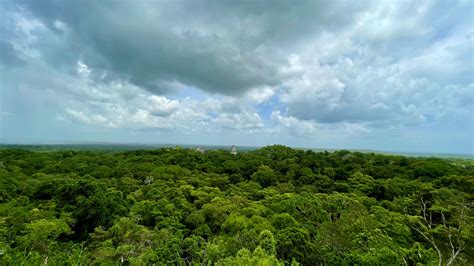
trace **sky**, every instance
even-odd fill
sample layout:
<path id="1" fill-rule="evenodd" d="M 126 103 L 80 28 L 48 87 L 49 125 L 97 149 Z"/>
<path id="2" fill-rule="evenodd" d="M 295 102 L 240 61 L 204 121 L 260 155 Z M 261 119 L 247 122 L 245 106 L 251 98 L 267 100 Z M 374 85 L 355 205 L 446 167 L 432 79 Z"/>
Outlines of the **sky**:
<path id="1" fill-rule="evenodd" d="M 17 1 L 1 0 L 0 5 L 0 143 L 60 143 L 83 142 L 136 143 L 175 143 L 259 146 L 277 144 L 299 147 L 445 153 L 474 154 L 474 3 L 470 1 L 326 1 L 199 0 L 193 1 L 117 0 L 89 1 L 21 0 Z"/>

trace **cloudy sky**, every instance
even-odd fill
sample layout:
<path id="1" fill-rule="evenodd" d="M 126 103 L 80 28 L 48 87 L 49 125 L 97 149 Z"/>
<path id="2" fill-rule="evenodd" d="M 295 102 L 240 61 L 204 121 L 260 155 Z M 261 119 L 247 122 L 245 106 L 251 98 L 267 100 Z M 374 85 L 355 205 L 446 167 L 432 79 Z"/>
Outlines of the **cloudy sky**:
<path id="1" fill-rule="evenodd" d="M 200 1 L 111 0 L 93 1 L 2 0 L 0 6 L 0 141 L 4 143 L 54 143 L 96 141 L 123 143 L 167 143 L 265 145 L 278 143 L 296 147 L 359 148 L 383 150 L 474 154 L 474 5 L 472 1 L 277 1 L 204 0 Z"/>

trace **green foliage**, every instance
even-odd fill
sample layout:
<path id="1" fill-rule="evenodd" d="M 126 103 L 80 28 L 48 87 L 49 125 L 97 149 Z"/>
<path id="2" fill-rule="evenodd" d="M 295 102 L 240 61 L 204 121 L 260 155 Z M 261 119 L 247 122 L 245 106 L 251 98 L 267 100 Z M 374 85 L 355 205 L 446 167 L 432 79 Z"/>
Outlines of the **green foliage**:
<path id="1" fill-rule="evenodd" d="M 259 245 L 267 254 L 271 255 L 275 255 L 276 253 L 276 242 L 272 233 L 268 230 L 265 230 L 261 232 L 259 236 Z"/>
<path id="2" fill-rule="evenodd" d="M 251 179 L 256 182 L 261 184 L 263 187 L 267 187 L 273 185 L 277 180 L 277 175 L 273 170 L 273 169 L 267 166 L 263 165 L 262 164 L 254 174 L 252 174 Z"/>
<path id="3" fill-rule="evenodd" d="M 71 229 L 63 219 L 53 219 L 49 220 L 43 219 L 38 219 L 40 220 L 35 220 L 28 224 L 26 226 L 24 235 L 18 237 L 17 241 L 19 245 L 25 248 L 25 249 L 37 251 L 37 252 L 47 254 L 49 251 L 51 246 L 56 244 L 55 240 L 56 241 L 61 234 L 67 234 L 71 233 Z"/>
<path id="4" fill-rule="evenodd" d="M 192 150 L 172 148 L 119 152 L 77 151 L 58 150 L 49 152 L 8 149 L 0 150 L 0 265 L 303 265 L 434 265 L 439 264 L 472 265 L 474 260 L 474 218 L 472 207 L 474 188 L 474 164 L 472 160 L 455 160 L 379 155 L 345 151 L 316 153 L 275 145 L 233 156 L 226 151 L 208 151 L 203 154 Z"/>
<path id="5" fill-rule="evenodd" d="M 262 248 L 258 247 L 253 253 L 246 249 L 242 249 L 237 252 L 236 256 L 232 257 L 228 257 L 218 261 L 215 265 L 220 265 L 225 266 L 223 265 L 242 266 L 254 266 L 252 265 L 261 266 L 282 266 L 285 264 L 279 261 L 273 254 L 273 256 L 266 253 Z"/>

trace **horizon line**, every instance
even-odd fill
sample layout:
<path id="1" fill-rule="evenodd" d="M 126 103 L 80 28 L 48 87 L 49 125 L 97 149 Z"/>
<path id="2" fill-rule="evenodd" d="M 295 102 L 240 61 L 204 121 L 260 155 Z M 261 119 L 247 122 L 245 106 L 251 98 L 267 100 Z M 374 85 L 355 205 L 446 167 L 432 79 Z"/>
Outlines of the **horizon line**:
<path id="1" fill-rule="evenodd" d="M 447 156 L 466 157 L 470 159 L 474 159 L 474 154 L 438 152 L 420 151 L 401 151 L 383 150 L 364 148 L 332 148 L 310 147 L 293 146 L 279 143 L 263 145 L 256 145 L 224 144 L 214 144 L 192 143 L 174 143 L 170 142 L 154 143 L 149 142 L 145 143 L 135 142 L 117 142 L 95 141 L 66 141 L 64 142 L 0 142 L 1 146 L 13 145 L 24 146 L 46 146 L 89 145 L 106 145 L 129 146 L 141 146 L 168 145 L 177 146 L 181 145 L 188 146 L 207 146 L 222 147 L 234 145 L 238 147 L 257 148 L 255 149 L 278 145 L 285 146 L 294 149 L 330 151 L 336 151 L 347 150 L 352 152 L 375 153 L 386 153 L 396 155 L 415 156 L 413 155 L 422 156 L 428 156 L 437 157 L 433 155 Z"/>

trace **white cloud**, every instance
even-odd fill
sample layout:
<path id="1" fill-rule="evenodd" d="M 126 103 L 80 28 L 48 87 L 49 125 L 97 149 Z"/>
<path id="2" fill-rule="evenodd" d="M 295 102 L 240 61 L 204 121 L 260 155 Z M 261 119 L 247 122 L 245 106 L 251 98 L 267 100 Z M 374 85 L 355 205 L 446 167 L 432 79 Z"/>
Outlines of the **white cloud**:
<path id="1" fill-rule="evenodd" d="M 275 95 L 275 93 L 273 89 L 269 87 L 264 87 L 262 88 L 254 89 L 248 92 L 247 92 L 246 96 L 252 101 L 258 104 L 263 103 L 267 101 L 273 96 Z"/>
<path id="2" fill-rule="evenodd" d="M 263 121 L 257 113 L 246 113 L 228 114 L 220 114 L 217 118 L 213 119 L 216 124 L 225 129 L 236 130 L 250 130 L 250 131 L 259 129 L 263 128 Z"/>
<path id="3" fill-rule="evenodd" d="M 308 137 L 312 136 L 323 137 L 336 136 L 345 137 L 349 136 L 354 137 L 360 134 L 364 134 L 371 131 L 363 124 L 343 122 L 329 124 L 324 124 L 306 120 L 302 120 L 295 117 L 282 114 L 278 110 L 271 113 L 271 119 L 274 124 L 274 130 L 281 133 L 302 137 Z"/>
<path id="4" fill-rule="evenodd" d="M 295 114 L 300 117 L 308 119 L 337 109 L 342 108 L 341 98 L 345 90 L 346 85 L 334 76 L 333 70 L 329 67 L 322 67 L 316 62 L 310 63 L 310 65 L 305 65 L 298 60 L 293 63 L 300 69 L 304 69 L 304 72 L 299 77 L 288 80 L 282 86 L 287 89 L 282 93 L 281 98 L 282 102 L 288 105 L 291 113 Z"/>
<path id="5" fill-rule="evenodd" d="M 109 121 L 103 116 L 99 114 L 97 114 L 87 115 L 80 111 L 70 110 L 72 109 L 66 109 L 66 115 L 71 118 L 83 123 L 91 125 L 99 125 L 109 127 L 115 127 L 114 123 Z M 63 117 L 65 116 L 60 116 Z"/>
<path id="6" fill-rule="evenodd" d="M 179 108 L 179 102 L 175 100 L 171 100 L 163 96 L 160 96 L 152 95 L 148 97 L 148 101 L 149 105 L 148 107 L 151 115 L 158 116 L 169 116 Z"/>
<path id="7" fill-rule="evenodd" d="M 77 72 L 79 75 L 80 76 L 85 79 L 88 79 L 91 72 L 89 69 L 87 65 L 80 61 L 78 61 L 77 64 Z"/>

